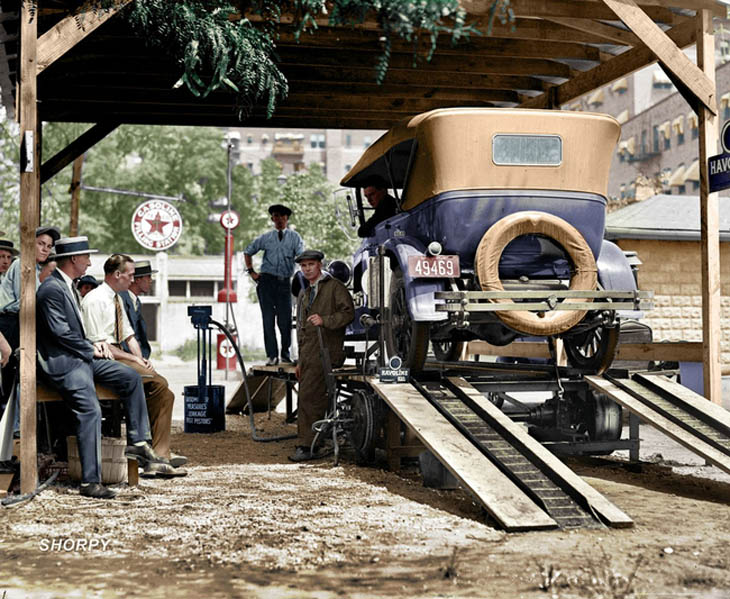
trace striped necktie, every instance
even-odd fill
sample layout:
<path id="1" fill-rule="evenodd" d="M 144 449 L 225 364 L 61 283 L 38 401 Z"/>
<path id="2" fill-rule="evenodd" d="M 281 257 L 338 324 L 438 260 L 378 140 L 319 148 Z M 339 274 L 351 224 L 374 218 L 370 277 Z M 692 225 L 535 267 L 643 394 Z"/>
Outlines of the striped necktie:
<path id="1" fill-rule="evenodd" d="M 121 302 L 117 293 L 114 297 L 115 311 L 115 338 L 117 344 L 121 344 L 122 340 L 123 319 Z"/>

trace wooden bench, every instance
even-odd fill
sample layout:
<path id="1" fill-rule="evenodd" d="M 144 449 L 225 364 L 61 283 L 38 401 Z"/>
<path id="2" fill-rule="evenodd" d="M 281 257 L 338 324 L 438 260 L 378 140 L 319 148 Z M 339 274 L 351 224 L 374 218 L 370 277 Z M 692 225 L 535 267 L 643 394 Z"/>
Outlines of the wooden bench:
<path id="1" fill-rule="evenodd" d="M 56 391 L 42 384 L 38 384 L 36 391 L 37 403 L 47 402 L 62 401 L 60 394 Z M 136 460 L 128 459 L 128 482 L 129 486 L 137 486 L 139 482 L 138 463 Z M 120 399 L 118 395 L 109 389 L 100 385 L 96 385 L 96 390 L 97 396 L 100 401 L 119 401 Z"/>

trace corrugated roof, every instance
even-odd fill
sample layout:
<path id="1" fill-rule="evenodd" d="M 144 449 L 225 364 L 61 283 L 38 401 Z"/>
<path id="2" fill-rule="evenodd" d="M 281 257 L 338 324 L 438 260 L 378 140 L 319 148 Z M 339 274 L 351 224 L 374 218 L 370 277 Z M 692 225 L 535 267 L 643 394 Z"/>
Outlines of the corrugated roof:
<path id="1" fill-rule="evenodd" d="M 606 238 L 611 240 L 624 239 L 686 240 L 692 241 L 700 239 L 699 196 L 685 196 L 660 194 L 630 205 L 607 215 L 606 224 Z M 720 197 L 719 201 L 720 213 L 720 241 L 730 241 L 730 198 Z"/>

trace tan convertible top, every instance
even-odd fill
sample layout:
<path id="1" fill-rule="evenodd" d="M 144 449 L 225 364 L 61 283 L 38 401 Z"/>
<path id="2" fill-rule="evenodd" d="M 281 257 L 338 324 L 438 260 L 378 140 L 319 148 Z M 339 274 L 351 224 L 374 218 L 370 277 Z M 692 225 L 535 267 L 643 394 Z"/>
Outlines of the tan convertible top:
<path id="1" fill-rule="evenodd" d="M 434 110 L 399 122 L 366 150 L 360 159 L 341 181 L 343 186 L 360 187 L 374 174 L 393 182 L 395 188 L 403 188 L 403 208 L 407 210 L 436 195 L 447 191 L 479 189 L 531 189 L 591 192 L 605 196 L 612 155 L 620 134 L 619 122 L 609 115 L 582 112 L 518 109 L 478 108 L 455 108 Z M 497 165 L 492 159 L 492 145 L 495 134 L 534 135 L 556 135 L 562 139 L 562 161 L 557 165 Z"/>

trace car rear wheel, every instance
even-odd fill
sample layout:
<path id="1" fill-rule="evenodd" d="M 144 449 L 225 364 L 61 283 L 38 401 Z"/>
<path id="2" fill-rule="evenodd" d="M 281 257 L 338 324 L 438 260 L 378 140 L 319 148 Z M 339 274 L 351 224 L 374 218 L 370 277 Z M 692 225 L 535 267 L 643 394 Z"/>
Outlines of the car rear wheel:
<path id="1" fill-rule="evenodd" d="M 390 285 L 390 298 L 391 314 L 384 328 L 386 345 L 389 356 L 398 355 L 403 361 L 403 365 L 416 372 L 422 370 L 426 358 L 429 342 L 429 323 L 413 321 L 408 310 L 403 274 L 400 269 L 395 269 L 392 274 Z"/>
<path id="2" fill-rule="evenodd" d="M 609 368 L 616 354 L 619 340 L 619 326 L 617 323 L 612 325 L 601 325 L 584 333 L 572 336 L 563 337 L 565 351 L 570 365 L 576 368 L 590 373 L 601 374 Z"/>
<path id="3" fill-rule="evenodd" d="M 432 351 L 437 361 L 454 361 L 459 359 L 463 351 L 465 343 L 458 341 L 451 341 L 445 340 L 441 341 L 431 340 Z"/>

